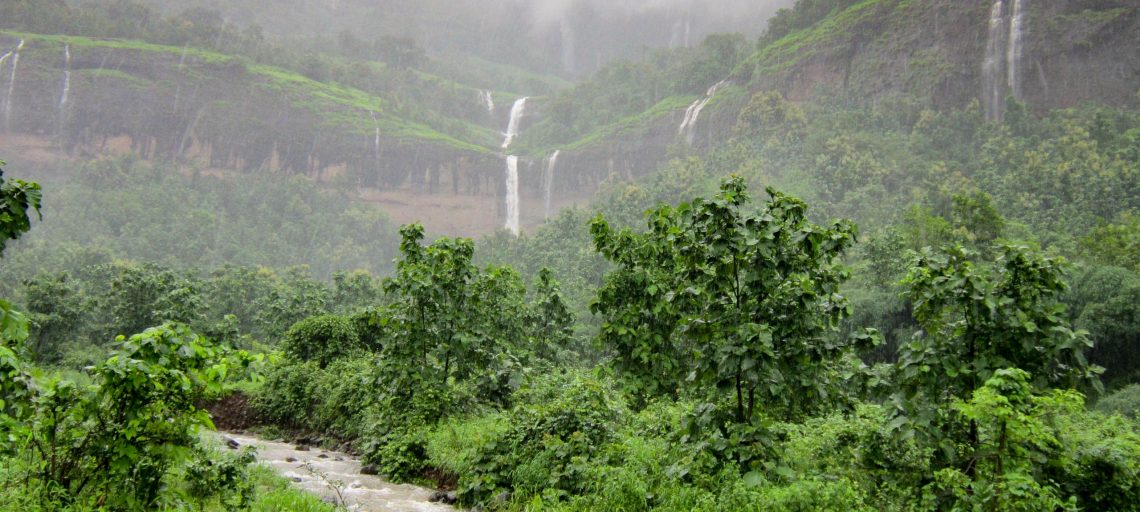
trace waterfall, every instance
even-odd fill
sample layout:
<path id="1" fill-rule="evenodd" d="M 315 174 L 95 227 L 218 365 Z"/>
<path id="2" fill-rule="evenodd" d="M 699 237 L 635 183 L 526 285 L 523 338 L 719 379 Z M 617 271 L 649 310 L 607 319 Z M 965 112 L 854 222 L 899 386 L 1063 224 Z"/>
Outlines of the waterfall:
<path id="1" fill-rule="evenodd" d="M 505 137 L 502 147 L 504 149 L 508 148 L 519 134 L 519 126 L 521 118 L 524 114 L 527 97 L 522 97 L 513 104 L 510 114 L 507 131 Z"/>
<path id="2" fill-rule="evenodd" d="M 692 144 L 694 140 L 694 134 L 693 130 L 701 112 L 711 101 L 717 92 L 729 83 L 726 79 L 710 87 L 703 98 L 698 99 L 687 108 L 682 122 L 678 129 L 678 135 L 685 135 L 689 144 Z"/>
<path id="3" fill-rule="evenodd" d="M 681 46 L 682 38 L 682 32 L 684 27 L 682 21 L 678 20 L 678 21 L 674 23 L 672 30 L 672 34 L 670 39 L 669 46 L 671 48 L 676 48 Z"/>
<path id="4" fill-rule="evenodd" d="M 517 236 L 520 229 L 519 190 L 518 171 L 518 157 L 510 154 L 506 159 L 506 220 L 505 227 Z M 518 136 L 521 119 L 525 111 L 525 105 L 528 98 L 523 97 L 515 101 L 511 109 L 509 121 L 502 148 L 507 149 Z"/>
<path id="5" fill-rule="evenodd" d="M 11 131 L 12 102 L 20 55 L 20 51 L 23 49 L 25 42 L 21 39 L 18 44 L 12 55 L 12 59 L 11 72 L 9 80 L 8 88 L 4 103 L 4 127 L 5 131 Z"/>
<path id="6" fill-rule="evenodd" d="M 380 168 L 380 158 L 381 154 L 380 149 L 380 136 L 381 134 L 378 119 L 374 111 L 369 111 L 370 115 L 374 123 L 373 155 L 376 164 L 377 172 Z"/>
<path id="7" fill-rule="evenodd" d="M 60 117 L 62 118 L 69 98 L 71 70 L 71 56 L 69 46 L 65 44 L 65 62 L 63 87 L 59 103 Z"/>
<path id="8" fill-rule="evenodd" d="M 544 179 L 544 218 L 549 219 L 551 215 L 551 201 L 553 181 L 557 160 L 560 154 L 560 150 L 555 150 L 548 159 Z"/>
<path id="9" fill-rule="evenodd" d="M 493 98 L 491 90 L 479 90 L 480 97 L 486 108 L 489 113 L 493 116 L 495 107 Z"/>
<path id="10" fill-rule="evenodd" d="M 519 191 L 518 170 L 518 157 L 513 155 L 506 158 L 506 219 L 505 228 L 509 229 L 516 236 L 520 233 Z"/>
<path id="11" fill-rule="evenodd" d="M 575 35 L 571 23 L 564 19 L 560 21 L 561 51 L 562 68 L 565 73 L 572 74 L 576 72 L 577 57 Z"/>
<path id="12" fill-rule="evenodd" d="M 1023 0 L 1013 0 L 1012 15 L 1010 22 L 1009 41 L 1007 52 L 1008 84 L 1014 98 L 1021 101 L 1021 64 L 1023 49 L 1023 29 L 1024 23 Z"/>
<path id="13" fill-rule="evenodd" d="M 178 67 L 181 70 L 184 66 L 187 51 L 189 42 L 187 42 L 182 49 L 179 62 Z"/>
<path id="14" fill-rule="evenodd" d="M 1002 70 L 1005 45 L 1004 20 L 1004 7 L 1003 0 L 996 0 L 992 6 L 988 23 L 987 47 L 983 64 L 983 99 L 986 120 L 1001 120 L 1004 87 Z"/>

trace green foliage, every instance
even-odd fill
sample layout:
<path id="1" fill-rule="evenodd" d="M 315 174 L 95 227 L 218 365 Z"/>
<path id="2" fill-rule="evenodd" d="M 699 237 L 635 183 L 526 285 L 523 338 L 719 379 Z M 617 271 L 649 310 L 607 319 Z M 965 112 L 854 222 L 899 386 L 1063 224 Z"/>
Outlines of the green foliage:
<path id="1" fill-rule="evenodd" d="M 563 298 L 558 281 L 553 276 L 552 270 L 544 267 L 539 272 L 534 293 L 536 299 L 528 319 L 529 328 L 532 332 L 535 355 L 541 359 L 556 360 L 570 348 L 569 344 L 573 335 L 573 318 Z"/>
<path id="2" fill-rule="evenodd" d="M 253 449 L 246 448 L 235 454 L 223 453 L 200 449 L 195 451 L 194 458 L 186 466 L 183 478 L 188 488 L 186 493 L 203 509 L 207 503 L 216 502 L 223 507 L 231 509 L 247 509 L 254 500 L 254 489 L 249 469 L 256 459 Z"/>
<path id="3" fill-rule="evenodd" d="M 1087 332 L 1070 329 L 1058 297 L 1065 287 L 1061 260 L 1043 257 L 1019 246 L 1004 246 L 1002 255 L 992 268 L 977 267 L 970 259 L 973 254 L 960 246 L 952 246 L 935 253 L 926 249 L 917 259 L 904 284 L 913 303 L 915 318 L 924 330 L 900 347 L 896 378 L 899 388 L 894 400 L 901 413 L 893 424 L 907 435 L 914 435 L 913 428 L 941 448 L 942 455 L 960 467 L 968 467 L 971 453 L 979 449 L 978 424 L 972 418 L 967 426 L 945 405 L 970 395 L 1003 368 L 1017 367 L 1031 373 L 1035 390 L 1086 385 L 1101 386 L 1096 376 L 1101 369 L 1087 363 L 1083 352 L 1092 346 Z M 959 460 L 958 443 L 965 444 L 965 461 Z"/>
<path id="4" fill-rule="evenodd" d="M 42 198 L 40 186 L 34 182 L 26 182 L 22 180 L 4 180 L 3 175 L 3 168 L 4 162 L 0 159 L 0 252 L 3 252 L 9 240 L 15 240 L 28 231 L 31 227 L 29 212 L 33 211 L 39 214 Z"/>
<path id="5" fill-rule="evenodd" d="M 1140 384 L 1131 384 L 1106 395 L 1096 402 L 1096 410 L 1109 414 L 1118 414 L 1135 419 L 1140 417 Z"/>
<path id="6" fill-rule="evenodd" d="M 252 405 L 262 417 L 276 424 L 291 427 L 306 427 L 314 407 L 314 403 L 317 397 L 313 395 L 310 383 L 321 370 L 315 362 L 297 362 L 285 360 L 269 368 L 264 375 L 265 381 L 253 398 Z"/>
<path id="7" fill-rule="evenodd" d="M 522 391 L 521 405 L 512 410 L 506 420 L 509 427 L 490 440 L 482 442 L 477 456 L 472 457 L 470 472 L 460 474 L 459 491 L 460 499 L 467 504 L 487 504 L 502 491 L 519 493 L 523 495 L 542 494 L 556 500 L 578 494 L 585 490 L 586 474 L 594 460 L 604 456 L 601 448 L 612 439 L 626 414 L 620 400 L 606 381 L 584 375 L 569 373 L 564 375 L 546 377 L 533 388 Z"/>
<path id="8" fill-rule="evenodd" d="M 1076 510 L 1076 500 L 1068 498 L 1044 475 L 1041 461 L 1049 460 L 1060 444 L 1055 430 L 1047 422 L 1048 417 L 1059 412 L 1074 413 L 1082 407 L 1083 397 L 1074 392 L 1056 392 L 1048 396 L 1033 396 L 1031 375 L 1019 369 L 997 369 L 982 387 L 974 391 L 969 402 L 957 401 L 952 407 L 977 426 L 977 440 L 966 472 L 951 468 L 936 472 L 933 486 L 952 503 L 941 507 L 993 511 Z"/>
<path id="9" fill-rule="evenodd" d="M 207 414 L 195 406 L 207 392 L 217 392 L 232 367 L 248 364 L 249 356 L 243 353 L 228 354 L 180 324 L 167 324 L 127 338 L 119 336 L 115 355 L 92 370 L 94 384 L 86 389 L 68 381 L 52 380 L 41 386 L 29 387 L 25 395 L 27 411 L 9 430 L 9 439 L 28 454 L 28 464 L 23 468 L 26 491 L 47 502 L 59 499 L 66 503 L 90 503 L 97 499 L 112 508 L 148 508 L 156 505 L 172 471 L 191 459 L 200 426 L 213 426 Z"/>
<path id="10" fill-rule="evenodd" d="M 351 320 L 343 316 L 331 315 L 324 315 L 307 318 L 293 325 L 285 335 L 280 346 L 286 355 L 302 361 L 315 361 L 322 369 L 335 360 L 364 348 Z"/>
<path id="11" fill-rule="evenodd" d="M 843 342 L 831 334 L 848 312 L 845 298 L 838 293 L 838 285 L 847 278 L 847 271 L 836 261 L 854 241 L 855 226 L 845 221 L 826 229 L 806 221 L 806 204 L 770 189 L 771 200 L 758 212 L 750 211 L 749 198 L 742 178 L 727 179 L 716 197 L 673 208 L 662 206 L 648 214 L 649 232 L 640 235 L 626 229 L 615 233 L 600 216 L 591 225 L 597 249 L 620 267 L 609 275 L 592 310 L 605 318 L 600 337 L 615 353 L 615 364 L 642 392 L 676 394 L 687 381 L 715 403 L 726 391 L 735 397 L 735 422 L 748 424 L 758 407 L 774 417 L 798 417 L 835 399 L 840 382 L 833 374 L 844 353 L 871 338 L 862 336 Z"/>

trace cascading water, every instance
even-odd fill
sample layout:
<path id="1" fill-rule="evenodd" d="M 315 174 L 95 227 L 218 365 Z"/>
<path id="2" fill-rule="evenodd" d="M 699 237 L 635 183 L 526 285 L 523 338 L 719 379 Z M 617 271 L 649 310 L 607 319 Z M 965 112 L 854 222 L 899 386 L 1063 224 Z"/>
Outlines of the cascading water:
<path id="1" fill-rule="evenodd" d="M 65 108 L 68 102 L 70 90 L 71 64 L 71 57 L 69 45 L 65 45 L 65 55 L 64 78 L 62 91 L 59 104 L 60 118 L 63 118 Z"/>
<path id="2" fill-rule="evenodd" d="M 181 52 L 178 68 L 181 69 L 185 66 L 184 65 L 189 43 L 186 43 L 183 48 Z"/>
<path id="3" fill-rule="evenodd" d="M 12 58 L 11 74 L 9 80 L 7 92 L 4 103 L 4 127 L 5 131 L 11 131 L 12 101 L 20 55 L 20 51 L 24 48 L 25 41 L 21 39 L 13 53 Z"/>
<path id="4" fill-rule="evenodd" d="M 1021 64 L 1023 49 L 1023 31 L 1024 23 L 1023 0 L 1013 0 L 1012 15 L 1010 22 L 1009 40 L 1007 52 L 1008 85 L 1014 98 L 1020 101 L 1022 97 L 1021 92 Z"/>
<path id="5" fill-rule="evenodd" d="M 506 220 L 505 227 L 517 236 L 520 230 L 519 188 L 518 175 L 518 156 L 508 155 L 506 159 Z M 513 104 L 502 148 L 507 149 L 518 136 L 521 119 L 525 111 L 525 105 L 528 98 L 523 96 Z"/>
<path id="6" fill-rule="evenodd" d="M 561 150 L 557 150 L 552 153 L 548 159 L 544 179 L 544 218 L 549 219 L 551 215 L 551 203 L 553 180 L 558 158 Z"/>
<path id="7" fill-rule="evenodd" d="M 705 96 L 691 104 L 686 111 L 682 122 L 678 130 L 678 135 L 685 135 L 688 143 L 692 144 L 694 140 L 694 128 L 701 112 L 711 101 L 717 92 L 729 83 L 726 79 L 714 85 L 708 89 Z"/>
<path id="8" fill-rule="evenodd" d="M 1004 6 L 1003 0 L 996 0 L 991 8 L 988 26 L 987 46 L 983 66 L 983 100 L 986 119 L 991 121 L 1000 120 L 1002 116 L 1002 104 L 1004 87 L 1002 68 L 1005 55 Z"/>
<path id="9" fill-rule="evenodd" d="M 502 147 L 504 149 L 508 148 L 519 134 L 519 127 L 521 119 L 525 111 L 525 105 L 528 98 L 523 96 L 514 103 L 511 110 L 507 129 Z"/>
<path id="10" fill-rule="evenodd" d="M 493 115 L 495 106 L 492 94 L 492 92 L 488 90 L 479 91 L 481 99 L 489 114 Z"/>
<path id="11" fill-rule="evenodd" d="M 506 158 L 506 220 L 505 227 L 517 236 L 520 231 L 519 190 L 518 171 L 518 157 L 513 155 Z"/>

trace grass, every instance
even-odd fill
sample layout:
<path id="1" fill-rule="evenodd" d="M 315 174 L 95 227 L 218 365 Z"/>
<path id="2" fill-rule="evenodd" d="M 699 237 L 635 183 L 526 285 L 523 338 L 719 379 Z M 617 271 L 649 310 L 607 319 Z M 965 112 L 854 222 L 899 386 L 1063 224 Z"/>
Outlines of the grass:
<path id="1" fill-rule="evenodd" d="M 339 509 L 313 495 L 294 488 L 289 481 L 272 470 L 263 466 L 258 466 L 250 471 L 250 476 L 254 483 L 257 490 L 255 500 L 249 509 L 255 512 L 277 512 L 282 511 L 305 512 L 331 512 Z"/>
<path id="2" fill-rule="evenodd" d="M 673 112 L 682 111 L 695 100 L 697 96 L 671 96 L 660 101 L 648 110 L 624 117 L 615 121 L 598 127 L 574 141 L 563 144 L 551 140 L 535 141 L 526 139 L 525 133 L 519 145 L 523 152 L 532 155 L 544 155 L 555 149 L 570 150 L 579 150 L 612 138 L 630 134 L 636 131 L 645 129 L 654 121 Z"/>
<path id="3" fill-rule="evenodd" d="M 358 135 L 371 134 L 378 123 L 383 136 L 410 142 L 426 142 L 462 151 L 491 154 L 499 137 L 495 130 L 473 124 L 461 119 L 444 116 L 448 124 L 458 127 L 455 134 L 444 133 L 421 122 L 410 120 L 396 113 L 384 99 L 361 90 L 335 83 L 319 82 L 285 69 L 266 65 L 250 63 L 247 59 L 194 48 L 167 46 L 131 40 L 102 39 L 74 36 L 36 34 L 12 31 L 0 31 L 0 36 L 26 40 L 25 52 L 42 50 L 36 47 L 45 44 L 56 46 L 71 45 L 74 52 L 81 48 L 140 51 L 164 56 L 170 59 L 180 59 L 184 52 L 188 59 L 187 65 L 178 71 L 190 78 L 205 78 L 214 73 L 209 68 L 203 69 L 201 64 L 239 64 L 263 91 L 287 96 L 294 108 L 307 110 L 319 117 L 321 126 Z M 125 72 L 105 69 L 98 71 L 83 70 L 82 73 L 114 78 L 126 81 L 136 86 L 154 82 Z M 376 113 L 377 121 L 373 120 L 371 113 Z M 472 87 L 472 101 L 476 98 Z"/>
<path id="4" fill-rule="evenodd" d="M 877 19 L 881 11 L 876 8 L 887 4 L 887 0 L 866 0 L 828 17 L 810 27 L 792 33 L 763 47 L 739 65 L 732 75 L 740 75 L 750 68 L 755 70 L 754 75 L 777 73 L 790 69 L 803 60 L 811 57 L 820 51 L 842 42 L 853 33 L 852 28 L 865 21 Z"/>

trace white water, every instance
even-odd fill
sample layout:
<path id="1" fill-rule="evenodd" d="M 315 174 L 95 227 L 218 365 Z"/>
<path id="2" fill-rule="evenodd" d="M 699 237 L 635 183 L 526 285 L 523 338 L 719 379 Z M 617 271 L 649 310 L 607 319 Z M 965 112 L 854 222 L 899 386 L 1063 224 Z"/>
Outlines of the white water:
<path id="1" fill-rule="evenodd" d="M 986 120 L 1000 120 L 1002 116 L 1002 105 L 1004 88 L 1002 70 L 1005 46 L 1004 15 L 1004 5 L 1003 0 L 997 0 L 992 4 L 988 25 L 987 47 L 983 64 L 983 100 Z"/>
<path id="2" fill-rule="evenodd" d="M 65 44 L 65 56 L 64 79 L 62 92 L 59 104 L 60 116 L 62 118 L 69 98 L 71 70 L 71 56 L 69 46 Z"/>
<path id="3" fill-rule="evenodd" d="M 506 220 L 505 227 L 517 236 L 520 230 L 519 190 L 518 171 L 518 156 L 506 156 Z"/>
<path id="4" fill-rule="evenodd" d="M 349 511 L 370 512 L 438 512 L 453 511 L 452 507 L 428 501 L 434 491 L 416 486 L 390 483 L 378 477 L 360 474 L 361 463 L 347 454 L 313 448 L 308 451 L 297 451 L 293 445 L 226 433 L 222 435 L 235 441 L 241 446 L 256 446 L 258 461 L 272 468 L 282 475 L 293 480 L 295 486 L 329 501 L 339 501 L 343 498 L 343 504 Z"/>
<path id="5" fill-rule="evenodd" d="M 1015 99 L 1021 100 L 1021 65 L 1023 49 L 1023 31 L 1024 23 L 1023 0 L 1013 0 L 1012 15 L 1010 22 L 1009 41 L 1007 52 L 1008 84 Z"/>
<path id="6" fill-rule="evenodd" d="M 525 105 L 528 98 L 523 97 L 515 101 L 511 110 L 507 129 L 502 147 L 504 149 L 508 148 L 519 134 L 519 127 L 521 119 L 525 111 Z"/>
<path id="7" fill-rule="evenodd" d="M 479 91 L 481 99 L 483 103 L 489 114 L 493 115 L 495 106 L 492 94 L 492 92 L 488 90 Z"/>
<path id="8" fill-rule="evenodd" d="M 186 55 L 189 43 L 186 43 L 183 48 L 181 52 L 180 58 L 178 66 L 179 69 L 182 69 L 184 66 Z"/>
<path id="9" fill-rule="evenodd" d="M 692 144 L 694 140 L 694 128 L 702 110 L 708 105 L 719 90 L 728 84 L 727 79 L 714 85 L 708 89 L 705 96 L 691 104 L 687 109 L 682 122 L 678 129 L 678 134 L 686 136 L 688 143 Z"/>
<path id="10" fill-rule="evenodd" d="M 11 131 L 12 100 L 21 50 L 23 49 L 25 42 L 21 39 L 17 47 L 13 53 L 11 71 L 7 92 L 4 104 L 4 125 L 5 131 Z"/>
<path id="11" fill-rule="evenodd" d="M 551 215 L 551 201 L 553 181 L 557 160 L 560 154 L 560 150 L 555 150 L 548 159 L 544 179 L 544 218 L 549 219 Z"/>

